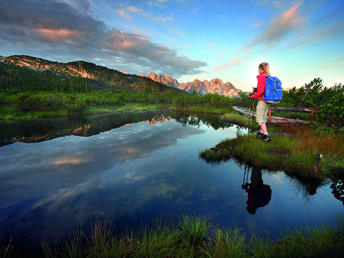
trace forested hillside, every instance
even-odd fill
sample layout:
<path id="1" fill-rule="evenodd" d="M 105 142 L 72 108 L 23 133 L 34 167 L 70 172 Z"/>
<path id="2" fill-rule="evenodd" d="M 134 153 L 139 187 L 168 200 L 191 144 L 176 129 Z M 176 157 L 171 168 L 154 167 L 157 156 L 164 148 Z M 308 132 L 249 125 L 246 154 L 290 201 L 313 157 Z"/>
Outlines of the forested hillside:
<path id="1" fill-rule="evenodd" d="M 126 89 L 137 92 L 178 92 L 182 93 L 183 91 L 163 85 L 148 78 L 134 75 L 125 74 L 115 70 L 82 61 L 63 63 L 54 62 L 38 58 L 27 56 L 16 56 L 2 57 L 1 70 L 1 88 L 13 88 L 23 90 L 33 90 L 75 92 L 87 92 L 95 90 L 100 90 L 117 89 L 121 90 Z"/>

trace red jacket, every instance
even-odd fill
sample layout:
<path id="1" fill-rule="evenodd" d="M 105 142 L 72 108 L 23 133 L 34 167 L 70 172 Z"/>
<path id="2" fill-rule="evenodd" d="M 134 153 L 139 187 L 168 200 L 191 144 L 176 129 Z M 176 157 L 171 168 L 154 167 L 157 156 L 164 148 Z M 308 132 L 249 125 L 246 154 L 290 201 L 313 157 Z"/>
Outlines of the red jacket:
<path id="1" fill-rule="evenodd" d="M 265 88 L 265 79 L 267 75 L 266 72 L 263 72 L 257 76 L 258 81 L 257 86 L 257 92 L 252 95 L 251 98 L 257 98 L 257 100 L 264 100 L 263 96 Z"/>

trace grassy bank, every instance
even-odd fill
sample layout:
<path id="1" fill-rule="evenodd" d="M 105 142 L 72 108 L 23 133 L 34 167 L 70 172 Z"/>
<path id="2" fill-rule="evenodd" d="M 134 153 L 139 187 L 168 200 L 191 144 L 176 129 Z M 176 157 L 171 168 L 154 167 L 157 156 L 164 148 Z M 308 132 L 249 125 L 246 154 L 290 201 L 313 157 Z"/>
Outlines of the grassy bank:
<path id="1" fill-rule="evenodd" d="M 302 179 L 315 179 L 320 180 L 327 178 L 343 177 L 344 173 L 344 135 L 340 133 L 335 134 L 335 130 L 324 126 L 315 126 L 311 127 L 291 127 L 269 128 L 272 141 L 267 143 L 256 138 L 254 134 L 246 135 L 240 135 L 235 139 L 223 141 L 213 148 L 200 152 L 200 157 L 209 162 L 218 162 L 229 159 L 233 157 L 248 164 L 272 170 L 282 170 L 291 175 L 296 176 Z M 321 154 L 322 158 L 317 157 L 317 154 Z"/>
<path id="2" fill-rule="evenodd" d="M 235 111 L 233 112 L 231 112 L 227 113 L 227 112 L 223 115 L 223 119 L 229 122 L 240 125 L 248 127 L 250 122 L 252 124 L 253 117 L 252 119 L 252 116 L 249 120 L 248 116 L 246 116 L 242 115 Z"/>
<path id="3" fill-rule="evenodd" d="M 0 118 L 4 120 L 25 119 L 29 119 L 49 117 L 56 117 L 77 115 L 81 115 L 102 114 L 120 112 L 134 112 L 155 111 L 159 110 L 168 109 L 168 107 L 164 104 L 151 104 L 131 103 L 120 105 L 108 105 L 90 106 L 83 109 L 79 111 L 71 112 L 65 109 L 53 111 L 49 110 L 45 111 L 29 111 L 25 112 L 15 107 L 6 107 L 1 109 Z"/>
<path id="4" fill-rule="evenodd" d="M 229 107 L 218 107 L 203 105 L 190 105 L 180 106 L 172 105 L 168 107 L 170 108 L 169 109 L 173 111 L 191 112 L 204 113 L 213 114 L 217 114 L 222 115 L 226 113 L 233 108 Z"/>
<path id="5" fill-rule="evenodd" d="M 197 217 L 184 216 L 177 224 L 164 224 L 157 220 L 153 228 L 143 227 L 137 231 L 128 233 L 121 237 L 115 237 L 113 229 L 106 223 L 94 225 L 89 235 L 80 229 L 69 237 L 59 242 L 54 246 L 50 246 L 43 241 L 39 250 L 18 249 L 13 241 L 1 246 L 0 253 L 1 257 L 33 257 L 37 256 L 44 257 L 341 257 L 344 246 L 344 232 L 343 219 L 339 220 L 340 227 L 336 228 L 325 226 L 319 227 L 315 226 L 304 229 L 289 230 L 287 229 L 282 232 L 282 238 L 278 240 L 256 237 L 249 238 L 239 229 L 214 229 L 207 220 Z"/>

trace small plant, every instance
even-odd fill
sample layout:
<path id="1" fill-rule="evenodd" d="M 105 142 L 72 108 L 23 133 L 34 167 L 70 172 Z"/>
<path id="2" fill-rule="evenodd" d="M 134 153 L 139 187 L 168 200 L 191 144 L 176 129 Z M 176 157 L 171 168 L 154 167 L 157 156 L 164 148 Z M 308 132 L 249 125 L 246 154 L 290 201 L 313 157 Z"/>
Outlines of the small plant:
<path id="1" fill-rule="evenodd" d="M 199 217 L 191 217 L 187 215 L 185 215 L 180 222 L 181 234 L 181 238 L 189 244 L 193 246 L 198 245 L 203 245 L 204 243 L 206 232 L 207 234 L 208 225 L 206 220 Z"/>

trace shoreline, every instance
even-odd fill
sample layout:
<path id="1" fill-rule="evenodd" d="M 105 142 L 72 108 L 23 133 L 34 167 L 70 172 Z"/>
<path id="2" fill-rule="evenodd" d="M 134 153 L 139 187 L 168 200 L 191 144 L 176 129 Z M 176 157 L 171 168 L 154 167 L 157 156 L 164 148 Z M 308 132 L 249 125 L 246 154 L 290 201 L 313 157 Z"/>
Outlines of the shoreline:
<path id="1" fill-rule="evenodd" d="M 76 116 L 95 115 L 108 114 L 120 112 L 141 112 L 162 110 L 167 109 L 166 104 L 145 104 L 129 103 L 131 104 L 126 104 L 119 106 L 112 106 L 108 105 L 100 106 L 91 106 L 82 111 L 76 112 L 68 112 L 67 110 L 49 111 L 27 112 L 21 112 L 17 111 L 16 115 L 3 114 L 0 116 L 0 120 L 5 121 L 11 121 L 29 119 L 51 118 L 58 117 L 69 117 Z"/>

